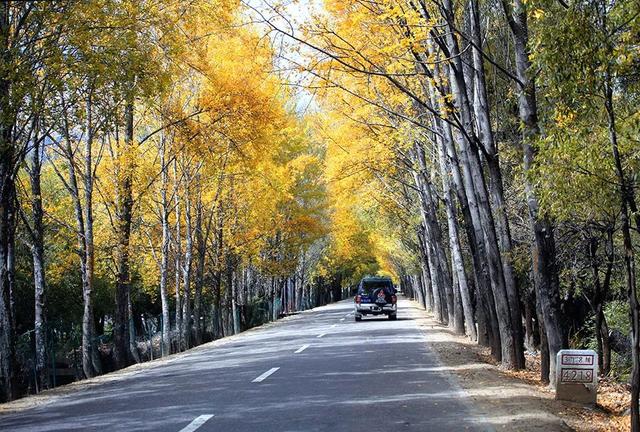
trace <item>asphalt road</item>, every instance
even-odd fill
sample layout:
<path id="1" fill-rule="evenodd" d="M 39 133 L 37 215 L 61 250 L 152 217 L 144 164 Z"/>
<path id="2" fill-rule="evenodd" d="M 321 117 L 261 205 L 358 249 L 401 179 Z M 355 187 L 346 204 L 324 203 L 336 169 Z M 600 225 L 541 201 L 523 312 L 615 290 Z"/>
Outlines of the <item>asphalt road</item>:
<path id="1" fill-rule="evenodd" d="M 0 431 L 132 431 L 203 432 L 207 431 L 246 432 L 436 431 L 487 430 L 462 392 L 430 351 L 415 320 L 422 312 L 413 308 L 413 303 L 401 299 L 397 322 L 383 318 L 365 318 L 361 323 L 354 322 L 351 301 L 346 301 L 313 310 L 264 328 L 251 331 L 222 346 L 202 348 L 167 364 L 157 365 L 120 379 L 66 395 L 49 404 L 18 413 L 0 417 Z"/>

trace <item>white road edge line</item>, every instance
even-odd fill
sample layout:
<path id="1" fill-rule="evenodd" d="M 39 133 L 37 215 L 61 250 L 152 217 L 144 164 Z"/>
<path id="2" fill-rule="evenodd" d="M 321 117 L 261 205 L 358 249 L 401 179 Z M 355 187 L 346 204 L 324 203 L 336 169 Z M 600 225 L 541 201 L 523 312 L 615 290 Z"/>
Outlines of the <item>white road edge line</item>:
<path id="1" fill-rule="evenodd" d="M 302 352 L 311 345 L 307 344 L 304 344 L 306 345 L 301 346 L 301 347 L 293 353 L 297 354 Z"/>
<path id="2" fill-rule="evenodd" d="M 206 422 L 214 416 L 213 414 L 208 414 L 206 415 L 201 415 L 199 416 L 195 419 L 188 425 L 179 431 L 180 432 L 192 432 L 198 429 L 199 428 Z"/>
<path id="3" fill-rule="evenodd" d="M 268 371 L 262 374 L 253 380 L 252 382 L 256 383 L 261 382 L 280 369 L 280 367 L 275 367 L 268 370 Z"/>
<path id="4" fill-rule="evenodd" d="M 496 430 L 493 426 L 485 413 L 478 410 L 475 405 L 471 401 L 471 395 L 467 390 L 463 389 L 458 378 L 455 374 L 444 374 L 443 372 L 442 377 L 450 384 L 453 389 L 453 393 L 458 397 L 458 399 L 477 420 L 476 420 L 484 431 L 489 432 L 496 432 Z M 440 367 L 445 367 L 445 366 L 436 350 L 429 350 L 425 352 L 427 356 L 431 355 Z M 428 347 L 429 341 L 425 330 L 415 325 L 424 342 Z"/>
<path id="5" fill-rule="evenodd" d="M 321 338 L 327 334 L 325 333 L 323 333 L 319 335 L 318 334 L 317 338 Z"/>

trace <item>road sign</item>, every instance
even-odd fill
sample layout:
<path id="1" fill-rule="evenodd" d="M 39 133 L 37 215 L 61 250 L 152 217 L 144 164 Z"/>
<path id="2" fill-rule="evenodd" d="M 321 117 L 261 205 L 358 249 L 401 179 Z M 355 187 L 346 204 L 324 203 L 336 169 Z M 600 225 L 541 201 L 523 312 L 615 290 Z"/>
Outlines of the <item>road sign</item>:
<path id="1" fill-rule="evenodd" d="M 572 401 L 589 404 L 595 404 L 597 396 L 597 384 L 598 362 L 597 353 L 591 350 L 562 350 L 557 353 L 556 382 L 556 399 Z"/>

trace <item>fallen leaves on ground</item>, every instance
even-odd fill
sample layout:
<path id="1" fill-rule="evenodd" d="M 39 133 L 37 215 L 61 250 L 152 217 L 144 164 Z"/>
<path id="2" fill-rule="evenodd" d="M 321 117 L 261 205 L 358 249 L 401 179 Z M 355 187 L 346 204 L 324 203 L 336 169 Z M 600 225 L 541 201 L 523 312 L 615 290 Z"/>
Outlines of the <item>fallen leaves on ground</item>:
<path id="1" fill-rule="evenodd" d="M 574 429 L 579 432 L 598 432 L 602 431 L 621 432 L 630 431 L 630 420 L 628 410 L 630 402 L 630 387 L 626 384 L 620 383 L 608 378 L 599 378 L 597 405 L 593 408 L 585 407 L 579 404 L 563 403 L 564 409 L 556 413 Z M 539 354 L 527 353 L 525 355 L 526 369 L 517 371 L 503 370 L 505 374 L 516 378 L 528 384 L 536 386 L 546 393 L 553 393 L 552 389 L 545 383 L 541 382 L 540 375 L 541 364 Z M 483 350 L 479 355 L 481 360 L 496 365 L 488 350 Z"/>

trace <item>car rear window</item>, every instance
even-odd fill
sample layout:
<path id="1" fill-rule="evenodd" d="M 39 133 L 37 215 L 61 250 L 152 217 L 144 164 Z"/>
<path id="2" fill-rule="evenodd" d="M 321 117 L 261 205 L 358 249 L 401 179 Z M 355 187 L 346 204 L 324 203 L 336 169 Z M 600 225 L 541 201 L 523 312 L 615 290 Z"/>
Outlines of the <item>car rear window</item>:
<path id="1" fill-rule="evenodd" d="M 392 293 L 392 283 L 389 281 L 381 280 L 379 281 L 363 281 L 360 288 L 359 292 L 362 294 L 367 294 L 367 295 L 371 294 L 375 291 L 380 288 L 384 288 L 387 293 Z"/>

